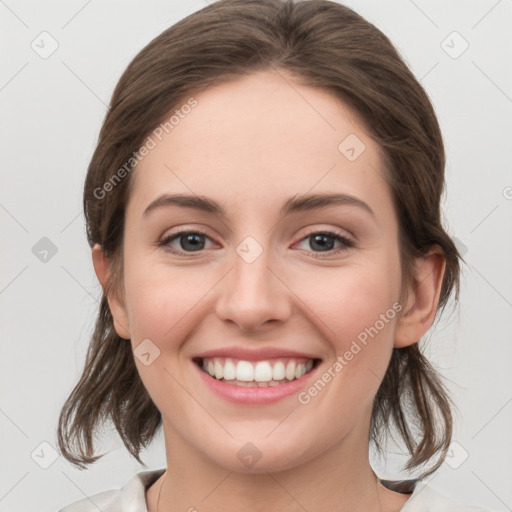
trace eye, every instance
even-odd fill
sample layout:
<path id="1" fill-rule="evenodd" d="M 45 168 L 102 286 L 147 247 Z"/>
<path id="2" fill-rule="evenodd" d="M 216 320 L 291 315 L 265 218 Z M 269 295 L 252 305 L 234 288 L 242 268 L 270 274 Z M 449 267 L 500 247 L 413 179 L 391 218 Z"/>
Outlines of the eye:
<path id="1" fill-rule="evenodd" d="M 196 231 L 184 230 L 168 236 L 158 242 L 158 246 L 162 246 L 165 250 L 174 254 L 181 254 L 191 252 L 198 252 L 205 249 L 205 239 L 210 239 L 207 235 L 201 232 Z M 177 241 L 178 248 L 174 245 L 171 245 Z"/>
<path id="2" fill-rule="evenodd" d="M 318 253 L 327 253 L 328 256 L 342 252 L 356 245 L 353 241 L 342 234 L 330 231 L 313 231 L 301 240 L 297 245 L 308 243 L 309 247 L 304 250 L 312 251 L 312 255 L 318 258 L 323 257 Z M 206 241 L 211 239 L 206 234 L 199 231 L 184 230 L 167 236 L 156 244 L 171 253 L 181 255 L 195 252 L 199 252 L 207 248 Z M 340 246 L 333 248 L 337 242 Z"/>
<path id="3" fill-rule="evenodd" d="M 298 243 L 305 243 L 310 246 L 305 250 L 313 250 L 313 257 L 323 257 L 317 254 L 319 253 L 327 253 L 328 256 L 342 252 L 355 245 L 354 241 L 343 235 L 342 234 L 330 231 L 315 231 L 310 233 Z M 333 248 L 337 242 L 340 245 L 336 248 Z"/>

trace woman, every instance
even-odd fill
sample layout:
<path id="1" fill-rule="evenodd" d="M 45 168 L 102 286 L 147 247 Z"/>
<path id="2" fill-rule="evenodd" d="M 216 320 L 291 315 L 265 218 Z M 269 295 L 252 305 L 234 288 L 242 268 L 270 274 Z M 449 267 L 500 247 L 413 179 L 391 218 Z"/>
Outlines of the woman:
<path id="1" fill-rule="evenodd" d="M 137 459 L 162 425 L 166 445 L 167 469 L 138 473 L 119 491 L 107 491 L 62 509 L 67 512 L 100 507 L 103 511 L 254 510 L 449 511 L 477 509 L 459 506 L 431 489 L 424 479 L 441 465 L 451 441 L 452 421 L 450 400 L 439 378 L 418 346 L 452 293 L 458 296 L 459 252 L 441 225 L 440 199 L 443 190 L 445 157 L 439 125 L 428 97 L 387 38 L 379 30 L 346 7 L 330 1 L 220 0 L 193 14 L 162 33 L 134 58 L 116 87 L 85 182 L 84 208 L 95 271 L 104 292 L 83 375 L 63 408 L 59 423 L 59 447 L 64 457 L 81 468 L 95 461 L 93 434 L 102 420 L 112 420 L 127 449 Z M 384 450 L 385 433 L 397 431 L 411 456 L 405 469 L 421 471 L 417 477 L 393 482 L 378 478 L 368 460 L 369 442 Z"/>

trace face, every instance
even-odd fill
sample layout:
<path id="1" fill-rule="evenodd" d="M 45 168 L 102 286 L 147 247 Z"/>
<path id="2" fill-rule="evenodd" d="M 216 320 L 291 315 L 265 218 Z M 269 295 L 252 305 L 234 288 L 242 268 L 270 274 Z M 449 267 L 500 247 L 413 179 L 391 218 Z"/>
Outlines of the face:
<path id="1" fill-rule="evenodd" d="M 131 339 L 138 371 L 149 394 L 163 416 L 166 443 L 173 453 L 187 453 L 232 470 L 259 472 L 291 468 L 325 454 L 357 445 L 366 450 L 372 402 L 391 357 L 399 311 L 402 284 L 398 240 L 398 224 L 377 144 L 371 139 L 355 112 L 328 91 L 300 85 L 284 73 L 259 72 L 193 95 L 197 103 L 172 129 L 152 137 L 157 142 L 133 172 L 134 183 L 126 211 L 123 288 L 119 303 L 111 303 L 119 335 Z M 169 196 L 190 196 L 190 200 L 172 200 Z"/>

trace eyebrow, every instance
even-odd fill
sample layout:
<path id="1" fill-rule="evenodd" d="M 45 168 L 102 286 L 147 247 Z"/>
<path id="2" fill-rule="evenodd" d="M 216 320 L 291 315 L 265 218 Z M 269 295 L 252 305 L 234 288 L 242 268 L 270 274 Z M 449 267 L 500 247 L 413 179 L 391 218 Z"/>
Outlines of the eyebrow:
<path id="1" fill-rule="evenodd" d="M 336 205 L 344 205 L 355 206 L 368 213 L 375 218 L 375 213 L 367 203 L 356 197 L 348 194 L 334 193 L 321 193 L 323 194 L 296 195 L 289 198 L 284 202 L 281 208 L 280 213 L 282 217 L 299 212 L 308 212 Z M 145 210 L 142 216 L 146 216 L 152 211 L 158 208 L 169 206 L 176 206 L 194 209 L 214 214 L 226 220 L 227 215 L 225 210 L 220 204 L 205 196 L 177 194 L 173 195 L 165 194 L 151 202 Z"/>

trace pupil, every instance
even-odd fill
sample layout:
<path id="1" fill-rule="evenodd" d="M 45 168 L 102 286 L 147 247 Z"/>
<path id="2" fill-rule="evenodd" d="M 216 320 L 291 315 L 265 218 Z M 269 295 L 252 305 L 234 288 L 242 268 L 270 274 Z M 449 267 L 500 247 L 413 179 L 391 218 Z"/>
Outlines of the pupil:
<path id="1" fill-rule="evenodd" d="M 181 243 L 182 248 L 185 250 L 191 249 L 192 251 L 201 250 L 203 247 L 205 241 L 201 240 L 202 235 L 196 234 L 188 234 L 186 235 L 182 235 L 182 242 L 185 240 L 185 243 Z M 190 244 L 189 248 L 186 244 Z"/>
<path id="2" fill-rule="evenodd" d="M 313 236 L 312 235 L 313 241 L 313 243 L 310 243 L 311 247 L 314 248 L 314 244 L 319 244 L 318 247 L 322 250 L 329 250 L 333 248 L 334 242 L 331 236 L 329 235 L 322 234 L 318 234 Z M 326 244 L 325 241 L 326 238 L 331 240 L 331 242 Z"/>

